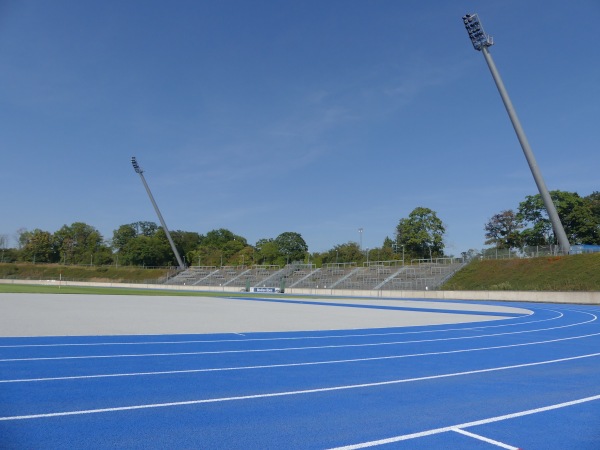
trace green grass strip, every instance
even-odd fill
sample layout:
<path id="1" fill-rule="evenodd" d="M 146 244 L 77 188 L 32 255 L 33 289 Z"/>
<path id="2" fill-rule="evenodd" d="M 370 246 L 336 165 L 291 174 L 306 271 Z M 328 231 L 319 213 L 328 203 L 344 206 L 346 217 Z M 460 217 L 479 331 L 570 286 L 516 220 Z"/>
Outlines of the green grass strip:
<path id="1" fill-rule="evenodd" d="M 212 297 L 219 296 L 226 296 L 228 297 L 240 295 L 235 293 L 189 291 L 153 289 L 110 287 L 67 286 L 49 285 L 9 284 L 0 284 L 0 293 L 37 293 L 60 294 L 85 294 L 108 295 L 132 295 L 155 296 L 208 296 Z"/>

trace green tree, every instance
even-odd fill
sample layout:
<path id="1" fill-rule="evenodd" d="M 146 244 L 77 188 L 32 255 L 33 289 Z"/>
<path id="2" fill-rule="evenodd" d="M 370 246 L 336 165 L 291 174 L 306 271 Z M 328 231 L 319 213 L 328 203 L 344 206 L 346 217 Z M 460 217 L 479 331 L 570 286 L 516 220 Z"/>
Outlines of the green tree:
<path id="1" fill-rule="evenodd" d="M 135 230 L 137 236 L 141 235 L 150 237 L 155 235 L 159 228 L 158 224 L 154 222 L 148 221 L 138 221 L 130 224 Z"/>
<path id="2" fill-rule="evenodd" d="M 242 237 L 235 234 L 229 230 L 221 228 L 222 229 L 212 230 L 207 233 L 205 238 L 202 241 L 202 245 L 213 246 L 218 248 L 222 248 L 225 244 L 231 241 L 236 240 L 242 242 L 245 246 L 247 243 L 246 239 Z"/>
<path id="3" fill-rule="evenodd" d="M 378 259 L 382 261 L 396 260 L 401 258 L 401 251 L 397 252 L 394 242 L 390 237 L 386 237 L 381 248 L 378 253 Z"/>
<path id="4" fill-rule="evenodd" d="M 252 248 L 245 250 L 248 246 L 247 241 L 244 237 L 235 234 L 229 230 L 221 228 L 216 230 L 211 230 L 204 236 L 198 235 L 199 244 L 194 251 L 188 251 L 189 257 L 194 259 L 190 260 L 196 265 L 198 260 L 203 265 L 221 265 L 240 264 L 240 260 L 246 263 L 246 257 L 245 255 L 252 252 Z"/>
<path id="5" fill-rule="evenodd" d="M 255 247 L 256 249 L 256 259 L 259 264 L 268 265 L 272 264 L 276 264 L 277 260 L 281 257 L 278 246 L 273 239 L 270 238 L 266 239 L 262 239 L 258 240 Z"/>
<path id="6" fill-rule="evenodd" d="M 334 263 L 340 263 L 361 262 L 364 258 L 364 254 L 359 247 L 359 244 L 355 242 L 350 242 L 336 245 L 325 254 L 323 255 L 322 259 L 323 263 L 333 264 Z"/>
<path id="7" fill-rule="evenodd" d="M 585 201 L 573 206 L 570 212 L 566 215 L 565 220 L 566 226 L 569 231 L 568 237 L 571 244 L 600 244 L 600 218 L 595 216 L 589 204 Z"/>
<path id="8" fill-rule="evenodd" d="M 222 246 L 222 250 L 224 259 L 227 263 L 227 264 L 231 264 L 237 261 L 236 255 L 243 251 L 247 246 L 244 241 L 236 239 L 229 241 Z"/>
<path id="9" fill-rule="evenodd" d="M 203 237 L 199 233 L 195 232 L 191 232 L 185 231 L 178 230 L 170 232 L 174 243 L 179 253 L 182 257 L 186 255 L 186 260 L 188 265 L 193 265 L 194 259 L 190 259 L 190 256 L 192 256 L 191 252 L 198 248 L 201 242 Z M 165 236 L 166 239 L 166 233 Z"/>
<path id="10" fill-rule="evenodd" d="M 591 194 L 585 197 L 586 203 L 587 201 L 590 206 L 593 216 L 600 221 L 600 191 L 596 191 Z"/>
<path id="11" fill-rule="evenodd" d="M 129 224 L 121 225 L 118 229 L 113 231 L 112 246 L 118 253 L 119 263 L 127 265 L 166 266 L 178 264 L 171 248 L 164 230 L 153 222 L 139 221 Z M 193 261 L 189 254 L 197 248 L 201 240 L 201 236 L 197 233 L 178 230 L 170 233 L 180 256 L 186 255 L 189 262 Z M 157 245 L 156 249 L 152 251 L 148 249 L 148 245 Z"/>
<path id="12" fill-rule="evenodd" d="M 172 264 L 175 259 L 170 246 L 166 238 L 161 238 L 158 233 L 153 236 L 140 235 L 128 242 L 121 251 L 119 258 L 119 262 L 124 265 L 151 266 L 163 266 Z"/>
<path id="13" fill-rule="evenodd" d="M 151 238 L 153 242 L 157 242 L 162 252 L 162 249 L 168 248 L 168 251 L 162 253 L 163 256 L 161 260 L 157 261 L 154 265 L 159 266 L 177 266 L 178 262 L 167 237 L 166 233 L 162 227 L 159 227 Z M 183 255 L 185 255 L 177 245 L 175 242 L 175 244 L 177 249 L 183 261 Z M 143 235 L 138 237 L 144 237 Z"/>
<path id="14" fill-rule="evenodd" d="M 88 264 L 92 263 L 95 255 L 99 252 L 105 252 L 106 247 L 103 242 L 103 238 L 99 231 L 92 226 L 81 222 L 75 222 L 69 226 L 65 225 L 54 234 L 56 246 L 64 262 L 71 264 Z"/>
<path id="15" fill-rule="evenodd" d="M 580 197 L 577 193 L 556 190 L 549 193 L 554 203 L 566 234 L 571 244 L 595 244 L 600 243 L 600 217 L 594 213 L 596 195 L 593 194 L 585 198 Z M 544 205 L 541 196 L 537 195 L 527 196 L 525 200 L 520 203 L 517 218 L 524 223 L 526 227 L 522 233 L 525 245 L 547 245 L 557 243 Z"/>
<path id="16" fill-rule="evenodd" d="M 254 264 L 255 253 L 255 249 L 250 245 L 246 245 L 242 249 L 232 256 L 233 257 L 229 260 L 230 264 L 239 265 L 250 265 Z"/>
<path id="17" fill-rule="evenodd" d="M 198 248 L 187 253 L 187 258 L 190 265 L 203 266 L 218 266 L 221 264 L 222 256 L 222 252 L 215 247 L 199 246 Z"/>
<path id="18" fill-rule="evenodd" d="M 17 244 L 17 248 L 20 250 L 27 245 L 31 235 L 31 232 L 25 228 L 19 228 L 16 233 Z"/>
<path id="19" fill-rule="evenodd" d="M 519 248 L 522 244 L 523 239 L 520 231 L 523 227 L 513 210 L 506 210 L 494 215 L 486 224 L 484 228 L 486 232 L 485 235 L 486 239 L 485 244 L 492 244 L 501 249 Z"/>
<path id="20" fill-rule="evenodd" d="M 16 258 L 16 249 L 8 249 L 9 241 L 9 237 L 5 234 L 0 234 L 0 262 L 13 262 Z"/>
<path id="21" fill-rule="evenodd" d="M 113 231 L 112 246 L 117 252 L 122 252 L 125 247 L 130 241 L 138 236 L 138 232 L 134 224 L 124 224 L 126 225 L 121 225 L 118 229 Z"/>
<path id="22" fill-rule="evenodd" d="M 300 234 L 295 232 L 284 232 L 278 236 L 274 241 L 281 256 L 285 259 L 285 263 L 297 262 L 303 260 L 308 250 L 308 246 Z"/>
<path id="23" fill-rule="evenodd" d="M 585 197 L 585 201 L 586 201 L 590 208 L 592 213 L 593 219 L 596 225 L 595 232 L 595 239 L 590 241 L 589 243 L 592 244 L 600 245 L 600 191 L 596 191 L 591 194 Z"/>
<path id="24" fill-rule="evenodd" d="M 382 248 L 388 248 L 392 250 L 393 250 L 394 244 L 394 242 L 390 237 L 386 236 L 383 243 Z"/>
<path id="25" fill-rule="evenodd" d="M 412 255 L 422 258 L 438 257 L 443 256 L 444 245 L 443 240 L 445 232 L 445 228 L 442 222 L 434 211 L 428 208 L 422 207 L 417 207 L 409 214 L 408 218 L 401 219 L 396 230 L 396 240 L 398 245 L 404 245 L 407 252 Z"/>
<path id="26" fill-rule="evenodd" d="M 26 261 L 41 263 L 50 263 L 58 261 L 58 254 L 55 247 L 52 233 L 38 229 L 31 231 L 24 231 L 20 234 L 19 239 L 21 247 L 21 260 Z"/>
<path id="27" fill-rule="evenodd" d="M 13 262 L 17 262 L 19 258 L 19 250 L 15 248 L 1 248 L 0 251 L 0 262 L 9 263 Z"/>

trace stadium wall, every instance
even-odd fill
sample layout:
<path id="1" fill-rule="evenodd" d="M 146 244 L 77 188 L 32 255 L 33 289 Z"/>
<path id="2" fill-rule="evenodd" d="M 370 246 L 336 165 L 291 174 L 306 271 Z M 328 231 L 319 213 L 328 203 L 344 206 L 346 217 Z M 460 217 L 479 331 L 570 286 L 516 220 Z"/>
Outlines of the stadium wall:
<path id="1" fill-rule="evenodd" d="M 392 291 L 381 290 L 373 291 L 343 290 L 315 289 L 286 289 L 285 293 L 304 295 L 321 295 L 363 297 L 392 298 L 426 299 L 441 300 L 481 300 L 556 303 L 591 304 L 600 304 L 600 292 L 564 292 L 542 291 L 424 291 L 420 290 Z"/>
<path id="2" fill-rule="evenodd" d="M 348 290 L 326 289 L 288 288 L 284 292 L 290 295 L 301 295 L 347 297 L 399 298 L 414 299 L 447 300 L 474 300 L 515 301 L 549 303 L 594 304 L 600 306 L 600 291 L 586 292 L 525 291 L 426 291 L 414 290 L 398 291 L 376 290 Z M 9 280 L 0 280 L 4 284 L 25 284 L 36 285 L 105 287 L 184 291 L 240 293 L 240 288 L 232 287 L 206 286 L 164 285 L 150 284 L 114 283 L 62 281 L 53 280 Z"/>

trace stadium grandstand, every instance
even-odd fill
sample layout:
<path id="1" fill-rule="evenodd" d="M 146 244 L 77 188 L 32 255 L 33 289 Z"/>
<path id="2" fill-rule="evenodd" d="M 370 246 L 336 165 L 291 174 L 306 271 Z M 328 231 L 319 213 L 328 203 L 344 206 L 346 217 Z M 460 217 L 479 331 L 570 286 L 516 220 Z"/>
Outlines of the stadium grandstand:
<path id="1" fill-rule="evenodd" d="M 438 258 L 431 260 L 414 260 L 406 265 L 401 261 L 373 261 L 360 266 L 354 263 L 327 264 L 319 269 L 313 264 L 294 263 L 281 267 L 276 265 L 238 266 L 193 266 L 180 273 L 166 282 L 167 284 L 206 287 L 226 287 L 247 290 L 254 287 L 277 287 L 283 289 L 288 288 L 374 290 L 436 290 L 466 263 L 460 258 Z"/>

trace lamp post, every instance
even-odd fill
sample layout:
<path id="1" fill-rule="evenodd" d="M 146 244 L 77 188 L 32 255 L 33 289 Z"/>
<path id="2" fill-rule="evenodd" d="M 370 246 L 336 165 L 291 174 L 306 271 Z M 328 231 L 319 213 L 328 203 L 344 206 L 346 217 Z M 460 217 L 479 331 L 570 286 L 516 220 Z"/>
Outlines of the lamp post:
<path id="1" fill-rule="evenodd" d="M 362 239 L 363 231 L 364 231 L 362 227 L 360 227 L 359 229 L 358 227 L 359 237 L 359 250 L 362 250 Z"/>
<path id="2" fill-rule="evenodd" d="M 564 254 L 568 254 L 570 250 L 570 245 L 554 204 L 551 198 L 528 141 L 506 89 L 490 53 L 488 49 L 493 43 L 493 38 L 485 33 L 477 14 L 468 14 L 463 17 L 463 22 L 475 50 L 482 52 L 486 61 L 518 138 L 540 194 L 545 206 L 561 250 Z"/>
<path id="3" fill-rule="evenodd" d="M 185 265 L 182 260 L 171 237 L 170 233 L 157 205 L 146 181 L 143 175 L 143 171 L 140 166 L 139 166 L 135 157 L 131 157 L 131 162 L 135 172 L 139 174 L 144 186 L 153 206 L 161 224 L 164 230 L 168 240 L 177 260 L 180 269 L 184 269 Z"/>

